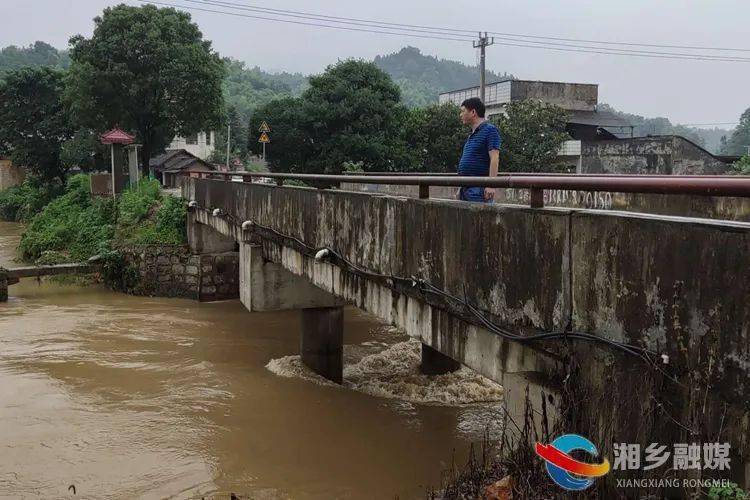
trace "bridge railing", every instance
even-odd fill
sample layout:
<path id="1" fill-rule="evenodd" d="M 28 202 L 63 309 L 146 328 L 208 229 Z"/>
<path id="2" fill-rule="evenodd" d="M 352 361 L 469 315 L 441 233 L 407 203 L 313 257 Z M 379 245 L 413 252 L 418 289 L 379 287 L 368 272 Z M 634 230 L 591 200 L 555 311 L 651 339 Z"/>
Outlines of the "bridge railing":
<path id="1" fill-rule="evenodd" d="M 530 193 L 530 207 L 537 208 L 544 206 L 544 190 L 569 190 L 599 192 L 639 193 L 750 198 L 750 178 L 737 175 L 650 175 L 596 174 L 502 173 L 495 177 L 470 177 L 447 173 L 433 174 L 389 173 L 348 173 L 343 175 L 249 172 L 185 171 L 182 175 L 206 179 L 248 182 L 272 182 L 279 186 L 288 181 L 299 181 L 320 189 L 339 188 L 342 183 L 353 184 L 375 184 L 413 186 L 419 187 L 419 198 L 428 199 L 430 186 L 455 187 L 479 187 L 528 189 Z"/>

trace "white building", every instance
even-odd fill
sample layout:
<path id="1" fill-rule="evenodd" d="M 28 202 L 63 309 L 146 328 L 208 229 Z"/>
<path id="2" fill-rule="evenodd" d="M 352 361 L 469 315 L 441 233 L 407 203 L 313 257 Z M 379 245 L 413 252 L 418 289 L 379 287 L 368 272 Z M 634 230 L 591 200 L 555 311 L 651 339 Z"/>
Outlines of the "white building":
<path id="1" fill-rule="evenodd" d="M 212 130 L 211 132 L 201 132 L 185 137 L 175 137 L 166 149 L 171 150 L 183 149 L 187 151 L 200 159 L 205 160 L 212 154 L 215 148 L 215 134 Z"/>

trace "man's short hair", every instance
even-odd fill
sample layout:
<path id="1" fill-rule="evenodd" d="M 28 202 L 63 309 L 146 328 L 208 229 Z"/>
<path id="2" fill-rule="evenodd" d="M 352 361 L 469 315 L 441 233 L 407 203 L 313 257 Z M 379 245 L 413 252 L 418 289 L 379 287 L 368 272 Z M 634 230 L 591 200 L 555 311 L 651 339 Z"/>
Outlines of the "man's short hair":
<path id="1" fill-rule="evenodd" d="M 462 102 L 461 106 L 465 107 L 468 110 L 475 110 L 477 114 L 480 118 L 485 118 L 485 105 L 479 97 L 473 97 L 467 99 Z"/>

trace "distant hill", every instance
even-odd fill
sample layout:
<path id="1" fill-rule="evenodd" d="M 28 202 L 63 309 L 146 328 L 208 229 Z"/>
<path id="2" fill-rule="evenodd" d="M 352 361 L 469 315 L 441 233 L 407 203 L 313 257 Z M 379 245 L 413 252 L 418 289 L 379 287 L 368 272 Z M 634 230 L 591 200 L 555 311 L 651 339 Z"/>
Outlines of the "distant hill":
<path id="1" fill-rule="evenodd" d="M 278 97 L 286 95 L 298 96 L 303 91 L 307 84 L 307 77 L 299 73 L 267 73 L 258 67 L 246 68 L 245 63 L 229 58 L 225 58 L 227 73 L 224 83 L 224 87 L 227 104 L 235 109 L 240 119 L 244 122 L 248 122 L 254 109 Z"/>
<path id="2" fill-rule="evenodd" d="M 28 47 L 8 46 L 0 50 L 0 77 L 9 72 L 20 68 L 29 66 L 33 67 L 48 66 L 57 67 L 63 69 L 67 68 L 70 64 L 70 60 L 67 51 L 60 51 L 45 42 L 38 41 Z"/>
<path id="3" fill-rule="evenodd" d="M 401 89 L 403 102 L 410 107 L 420 107 L 436 102 L 439 94 L 446 91 L 478 85 L 479 75 L 479 67 L 471 66 L 455 61 L 440 59 L 436 57 L 424 55 L 415 47 L 408 46 L 403 48 L 398 52 L 383 56 L 376 56 L 373 62 L 380 68 L 391 76 Z M 487 82 L 491 82 L 511 78 L 511 74 L 487 71 Z"/>
<path id="4" fill-rule="evenodd" d="M 718 154 L 721 148 L 720 144 L 722 136 L 730 137 L 732 131 L 718 128 L 708 129 L 689 127 L 671 123 L 670 119 L 663 117 L 647 118 L 642 116 L 628 113 L 617 110 L 606 104 L 600 104 L 598 108 L 612 112 L 628 121 L 634 125 L 634 136 L 661 135 L 679 135 L 689 139 L 713 153 Z"/>

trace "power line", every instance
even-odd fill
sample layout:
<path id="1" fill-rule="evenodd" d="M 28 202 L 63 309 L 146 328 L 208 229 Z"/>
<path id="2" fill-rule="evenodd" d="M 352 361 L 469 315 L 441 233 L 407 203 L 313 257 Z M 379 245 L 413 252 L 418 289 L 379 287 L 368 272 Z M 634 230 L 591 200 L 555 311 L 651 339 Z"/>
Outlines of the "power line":
<path id="1" fill-rule="evenodd" d="M 276 18 L 216 10 L 168 3 L 150 0 L 135 0 L 141 3 L 157 5 L 182 9 L 190 11 L 198 11 L 222 14 L 239 17 L 264 20 L 317 27 L 321 27 L 352 31 L 402 36 L 406 35 L 414 37 L 423 38 L 466 42 L 468 39 L 415 34 L 408 33 L 366 29 L 343 26 L 330 25 Z"/>
<path id="2" fill-rule="evenodd" d="M 437 28 L 417 25 L 393 24 L 400 26 L 411 26 L 415 28 L 395 28 L 385 22 L 325 15 L 254 6 L 223 0 L 181 0 L 185 2 L 202 5 L 217 6 L 244 11 L 267 13 L 271 13 L 278 16 L 298 18 L 319 21 L 326 21 L 330 19 L 337 19 L 329 22 L 373 28 L 395 30 L 406 32 L 414 32 L 454 37 L 459 36 L 474 41 L 476 37 L 467 35 L 457 35 L 445 32 L 450 28 Z M 530 40 L 526 40 L 522 38 L 510 38 L 506 36 L 497 39 L 511 42 L 540 45 L 545 48 L 557 47 L 586 49 L 591 50 L 603 50 L 625 54 L 640 55 L 677 56 L 691 59 L 699 57 L 703 60 L 711 60 L 737 62 L 750 62 L 750 58 L 745 58 L 737 56 L 727 56 L 678 52 L 665 52 L 602 47 Z"/>
<path id="3" fill-rule="evenodd" d="M 730 51 L 743 52 L 750 52 L 749 48 L 732 48 L 720 47 L 698 46 L 641 43 L 629 42 L 619 42 L 571 38 L 555 37 L 496 32 L 487 32 L 494 35 L 541 39 L 545 40 L 564 41 L 584 43 L 590 43 L 606 45 L 614 45 L 635 46 L 657 48 L 671 48 L 695 50 Z"/>
<path id="4" fill-rule="evenodd" d="M 377 20 L 328 15 L 301 11 L 273 8 L 245 3 L 232 2 L 227 0 L 214 2 L 228 7 L 280 14 L 292 14 L 306 16 L 312 16 L 320 19 L 369 23 L 374 23 L 390 28 L 394 27 L 426 29 L 452 35 L 461 34 L 473 36 L 476 30 L 397 23 Z M 723 51 L 750 52 L 750 48 L 739 48 L 683 45 L 628 42 L 594 40 L 573 38 L 557 37 L 489 31 L 487 34 L 510 37 L 585 43 L 590 43 L 602 45 L 620 45 L 624 46 L 657 48 Z M 205 1 L 201 3 L 212 3 Z"/>
<path id="5" fill-rule="evenodd" d="M 386 22 L 326 15 L 262 7 L 258 7 L 220 0 L 181 0 L 190 3 L 218 6 L 239 10 L 263 13 L 297 18 L 317 20 L 322 21 L 378 28 L 420 32 L 431 34 L 466 37 L 469 41 L 475 38 L 473 35 L 463 34 L 465 30 L 453 30 L 445 28 L 438 28 L 426 26 Z"/>
<path id="6" fill-rule="evenodd" d="M 302 21 L 219 10 L 148 0 L 136 0 L 142 3 L 146 3 L 182 9 L 214 13 L 246 18 L 341 30 L 422 38 L 465 42 L 470 39 L 465 35 L 443 36 L 437 32 L 403 28 L 389 28 L 389 31 L 384 31 L 383 26 L 362 24 L 364 26 L 370 26 L 374 29 Z M 566 52 L 584 53 L 681 60 L 695 60 L 725 62 L 750 62 L 750 58 L 719 56 L 701 54 L 667 53 L 621 49 L 614 49 L 528 41 L 509 39 L 510 41 L 494 42 L 499 45 Z M 206 5 L 230 8 L 226 2 L 187 0 L 182 0 Z M 311 16 L 303 19 L 319 20 Z M 524 43 L 510 43 L 516 41 Z"/>

